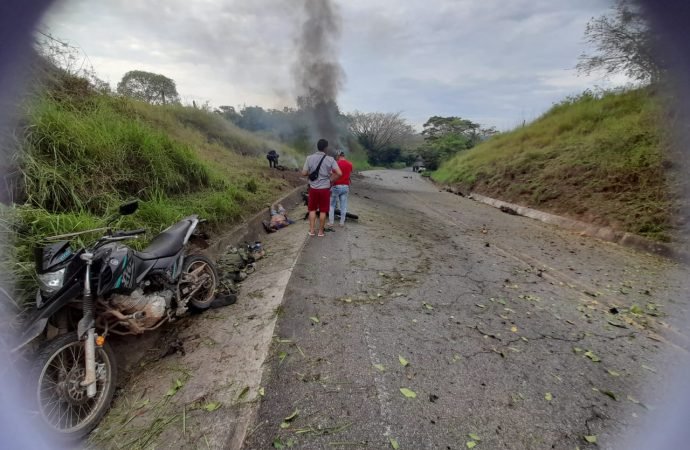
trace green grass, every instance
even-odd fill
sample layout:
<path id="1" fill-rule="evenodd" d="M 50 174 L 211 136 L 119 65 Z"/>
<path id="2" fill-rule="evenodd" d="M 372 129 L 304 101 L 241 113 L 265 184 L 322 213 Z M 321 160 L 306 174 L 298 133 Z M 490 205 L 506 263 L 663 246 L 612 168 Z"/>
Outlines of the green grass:
<path id="1" fill-rule="evenodd" d="M 150 231 L 149 238 L 186 215 L 198 214 L 218 230 L 253 214 L 294 184 L 268 168 L 264 155 L 268 148 L 276 148 L 282 155 L 281 164 L 290 165 L 290 159 L 301 160 L 303 156 L 287 146 L 261 138 L 239 129 L 213 113 L 182 106 L 154 106 L 126 99 L 94 94 L 81 95 L 75 98 L 45 94 L 28 104 L 24 128 L 16 133 L 22 137 L 22 148 L 17 164 L 23 175 L 21 201 L 4 214 L 10 227 L 17 232 L 16 251 L 16 276 L 23 287 L 31 287 L 32 248 L 49 236 L 100 227 L 124 200 L 140 199 L 140 209 L 134 215 L 123 218 L 118 226 L 123 229 L 144 227 Z M 133 244 L 141 248 L 148 239 Z M 86 235 L 84 241 L 98 237 Z"/>
<path id="2" fill-rule="evenodd" d="M 631 232 L 664 241 L 669 239 L 670 201 L 663 168 L 664 152 L 663 112 L 660 99 L 650 88 L 609 93 L 597 95 L 587 92 L 559 103 L 530 125 L 499 135 L 443 164 L 432 176 L 438 182 L 455 184 L 484 194 Z"/>

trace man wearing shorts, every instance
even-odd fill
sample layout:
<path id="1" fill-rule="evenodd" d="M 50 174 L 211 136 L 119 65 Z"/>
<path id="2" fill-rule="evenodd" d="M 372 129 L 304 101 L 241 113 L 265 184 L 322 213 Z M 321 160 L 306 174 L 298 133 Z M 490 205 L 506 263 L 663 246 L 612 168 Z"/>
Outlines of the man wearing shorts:
<path id="1" fill-rule="evenodd" d="M 316 215 L 316 211 L 319 210 L 319 227 L 318 236 L 323 237 L 325 233 L 325 227 L 327 214 L 330 206 L 330 192 L 331 184 L 341 176 L 342 172 L 333 157 L 327 155 L 328 145 L 328 141 L 324 139 L 320 139 L 317 144 L 317 151 L 307 157 L 301 175 L 309 177 L 310 174 L 317 172 L 315 179 L 309 179 L 308 207 L 309 213 L 309 236 L 315 236 Z"/>

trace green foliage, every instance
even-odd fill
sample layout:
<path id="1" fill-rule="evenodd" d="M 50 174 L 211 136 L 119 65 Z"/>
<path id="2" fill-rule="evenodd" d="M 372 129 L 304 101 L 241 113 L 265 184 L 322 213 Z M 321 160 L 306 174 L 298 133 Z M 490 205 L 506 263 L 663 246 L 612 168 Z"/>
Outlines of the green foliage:
<path id="1" fill-rule="evenodd" d="M 498 133 L 494 128 L 484 129 L 478 124 L 466 119 L 452 116 L 450 117 L 432 116 L 423 126 L 422 134 L 426 143 L 420 147 L 418 153 L 423 158 L 426 168 L 436 171 L 442 162 L 446 161 L 459 152 L 473 147 L 478 143 Z"/>
<path id="2" fill-rule="evenodd" d="M 447 160 L 460 151 L 470 148 L 471 142 L 465 135 L 450 133 L 445 135 L 439 136 L 421 146 L 418 151 L 424 162 L 427 169 L 432 170 L 436 170 L 442 162 Z"/>
<path id="3" fill-rule="evenodd" d="M 163 75 L 139 70 L 136 70 L 127 72 L 117 86 L 117 92 L 121 95 L 146 102 L 152 104 L 172 104 L 179 103 L 180 99 L 176 87 L 176 83 L 171 79 Z"/>
<path id="4" fill-rule="evenodd" d="M 456 183 L 485 194 L 579 218 L 661 240 L 668 240 L 670 200 L 665 182 L 663 145 L 664 139 L 660 100 L 649 88 L 620 92 L 593 93 L 588 91 L 579 96 L 571 97 L 556 105 L 534 123 L 497 136 L 455 156 L 432 175 L 435 180 L 446 183 Z"/>
<path id="5" fill-rule="evenodd" d="M 27 204 L 55 212 L 63 212 L 83 209 L 98 214 L 102 213 L 113 198 L 137 197 L 147 201 L 154 192 L 162 191 L 167 195 L 184 194 L 223 184 L 218 177 L 214 178 L 209 170 L 187 146 L 171 139 L 167 135 L 144 124 L 119 114 L 112 104 L 118 100 L 105 96 L 98 96 L 85 108 L 44 97 L 29 108 L 29 124 L 25 132 L 23 171 Z"/>
<path id="6" fill-rule="evenodd" d="M 17 163 L 24 175 L 23 199 L 8 216 L 13 218 L 12 228 L 18 232 L 16 259 L 21 284 L 28 287 L 32 270 L 32 248 L 48 236 L 79 231 L 103 226 L 104 218 L 115 211 L 122 201 L 133 198 L 142 200 L 136 214 L 123 218 L 116 226 L 124 229 L 143 228 L 150 230 L 149 238 L 186 215 L 197 214 L 208 220 L 211 227 L 221 227 L 263 207 L 266 202 L 275 198 L 276 192 L 289 185 L 287 181 L 270 177 L 261 150 L 270 147 L 278 148 L 288 161 L 298 155 L 295 151 L 240 130 L 214 113 L 180 106 L 154 106 L 124 98 L 117 98 L 81 90 L 56 97 L 45 95 L 35 100 L 28 108 L 25 128 L 17 133 L 23 135 L 23 153 Z M 147 238 L 133 244 L 143 248 Z M 98 237 L 85 235 L 82 242 Z"/>

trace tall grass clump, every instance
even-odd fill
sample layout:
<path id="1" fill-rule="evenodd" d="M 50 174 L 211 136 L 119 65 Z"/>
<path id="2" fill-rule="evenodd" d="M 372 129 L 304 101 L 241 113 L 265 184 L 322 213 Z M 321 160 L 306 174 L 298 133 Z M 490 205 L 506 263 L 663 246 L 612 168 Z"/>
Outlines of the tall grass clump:
<path id="1" fill-rule="evenodd" d="M 190 148 L 140 122 L 130 120 L 116 113 L 107 97 L 103 96 L 88 108 L 81 108 L 45 96 L 29 108 L 29 124 L 26 129 L 22 166 L 24 175 L 26 204 L 54 212 L 63 212 L 82 209 L 95 213 L 103 213 L 113 197 L 120 198 L 135 197 L 147 200 L 155 190 L 170 195 L 191 193 L 210 187 L 214 180 L 210 171 L 193 153 Z"/>

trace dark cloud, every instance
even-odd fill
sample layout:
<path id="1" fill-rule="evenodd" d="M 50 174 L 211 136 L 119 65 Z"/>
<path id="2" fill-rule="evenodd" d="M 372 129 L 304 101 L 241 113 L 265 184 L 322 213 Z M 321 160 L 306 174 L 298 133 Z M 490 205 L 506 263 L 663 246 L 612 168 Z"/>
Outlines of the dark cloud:
<path id="1" fill-rule="evenodd" d="M 581 91 L 598 80 L 576 77 L 572 69 L 584 47 L 582 36 L 586 21 L 609 10 L 610 0 L 484 0 L 480 2 L 473 0 L 350 0 L 337 2 L 342 18 L 340 49 L 347 80 L 339 99 L 344 110 L 403 111 L 418 125 L 432 114 L 455 114 L 505 127 L 533 117 L 566 95 Z M 62 9 L 45 19 L 56 34 L 82 45 L 96 66 L 112 82 L 117 82 L 123 73 L 134 68 L 159 71 L 177 80 L 182 97 L 205 98 L 216 104 L 258 103 L 273 108 L 294 102 L 293 68 L 301 13 L 295 2 L 279 0 L 244 1 L 240 0 L 170 0 L 89 2 L 77 0 L 64 2 Z"/>

